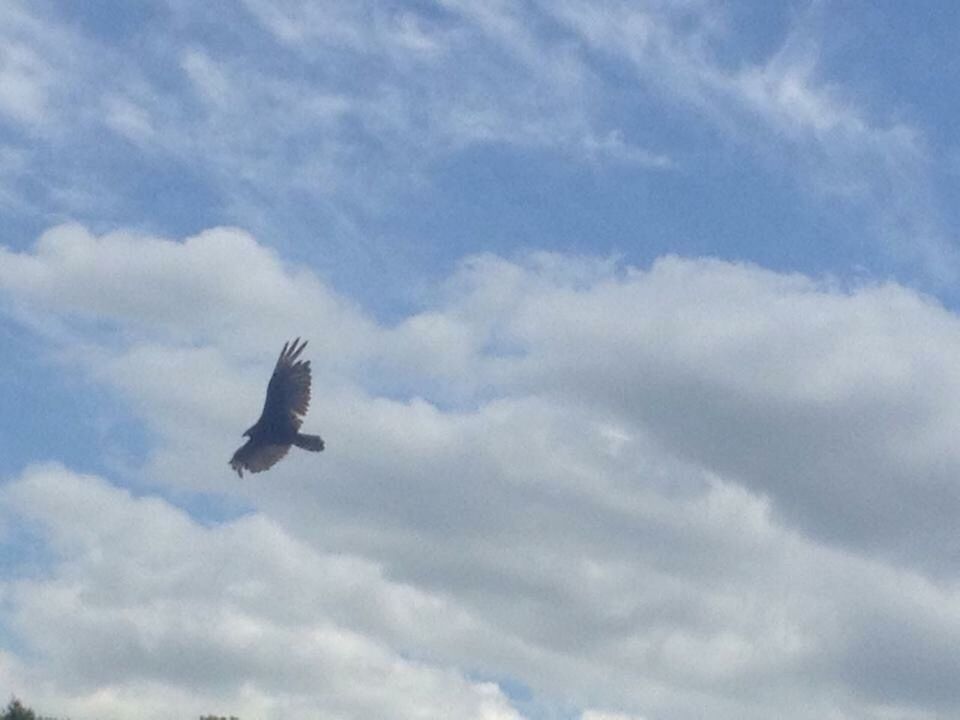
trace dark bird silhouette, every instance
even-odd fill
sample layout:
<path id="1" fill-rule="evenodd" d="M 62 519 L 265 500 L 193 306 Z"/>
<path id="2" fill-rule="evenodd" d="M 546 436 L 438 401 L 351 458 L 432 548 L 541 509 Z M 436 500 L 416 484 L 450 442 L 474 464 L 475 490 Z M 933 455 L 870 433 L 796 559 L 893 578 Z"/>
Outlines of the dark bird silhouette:
<path id="1" fill-rule="evenodd" d="M 237 450 L 230 461 L 230 465 L 242 478 L 244 469 L 256 473 L 268 469 L 285 456 L 291 445 L 315 452 L 324 450 L 324 442 L 319 436 L 300 433 L 299 429 L 309 406 L 311 385 L 310 360 L 297 360 L 307 344 L 298 338 L 291 343 L 285 343 L 268 385 L 264 407 L 260 417 L 255 424 L 242 434 L 249 440 Z"/>

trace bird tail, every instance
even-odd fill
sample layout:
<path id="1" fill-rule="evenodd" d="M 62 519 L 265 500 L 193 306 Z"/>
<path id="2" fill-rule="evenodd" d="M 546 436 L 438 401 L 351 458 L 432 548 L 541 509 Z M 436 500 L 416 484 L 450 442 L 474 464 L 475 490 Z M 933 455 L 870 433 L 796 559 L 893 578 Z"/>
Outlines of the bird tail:
<path id="1" fill-rule="evenodd" d="M 324 442 L 320 436 L 298 433 L 294 440 L 294 444 L 298 447 L 309 451 L 316 452 L 322 451 L 324 448 Z"/>

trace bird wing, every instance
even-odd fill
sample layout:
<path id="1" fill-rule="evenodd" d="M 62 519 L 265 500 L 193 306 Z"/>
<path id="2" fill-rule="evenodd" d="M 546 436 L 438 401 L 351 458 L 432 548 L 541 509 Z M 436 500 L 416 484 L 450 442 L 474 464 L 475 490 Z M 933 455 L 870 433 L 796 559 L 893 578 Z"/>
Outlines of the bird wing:
<path id="1" fill-rule="evenodd" d="M 264 444 L 251 439 L 236 451 L 230 463 L 234 470 L 242 477 L 243 468 L 253 473 L 261 472 L 271 467 L 286 455 L 291 446 L 280 444 Z"/>
<path id="2" fill-rule="evenodd" d="M 279 357 L 269 383 L 263 412 L 261 418 L 271 424 L 288 421 L 297 431 L 303 422 L 301 418 L 308 410 L 311 394 L 311 373 L 309 360 L 297 360 L 308 343 L 297 338 L 292 343 L 285 343 Z"/>

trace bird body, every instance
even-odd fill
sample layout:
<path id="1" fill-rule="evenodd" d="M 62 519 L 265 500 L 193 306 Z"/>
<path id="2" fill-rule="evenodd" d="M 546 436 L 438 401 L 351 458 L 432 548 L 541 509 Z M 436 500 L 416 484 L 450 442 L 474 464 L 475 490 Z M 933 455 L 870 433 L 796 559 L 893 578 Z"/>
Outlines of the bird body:
<path id="1" fill-rule="evenodd" d="M 297 338 L 291 343 L 285 343 L 276 364 L 268 386 L 263 410 L 257 422 L 242 434 L 249 440 L 236 451 L 229 464 L 242 478 L 244 469 L 254 473 L 268 469 L 285 456 L 292 444 L 309 451 L 318 452 L 324 450 L 324 442 L 319 436 L 299 433 L 303 418 L 309 407 L 311 382 L 310 361 L 298 359 L 308 343 Z"/>

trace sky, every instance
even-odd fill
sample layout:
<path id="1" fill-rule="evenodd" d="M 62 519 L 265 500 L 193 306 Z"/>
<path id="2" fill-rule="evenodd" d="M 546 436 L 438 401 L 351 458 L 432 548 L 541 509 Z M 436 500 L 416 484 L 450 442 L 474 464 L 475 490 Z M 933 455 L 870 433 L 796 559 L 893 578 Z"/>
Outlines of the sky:
<path id="1" fill-rule="evenodd" d="M 960 717 L 960 315 L 958 96 L 960 6 L 950 2 L 472 1 L 257 0 L 66 3 L 8 0 L 0 6 L 0 698 L 15 695 L 42 714 L 85 720 L 154 720 L 205 715 L 336 720 L 932 720 Z M 266 383 L 284 341 L 308 338 L 314 397 L 303 430 L 324 436 L 322 455 L 294 452 L 267 473 L 238 478 L 226 464 L 260 410 Z"/>

